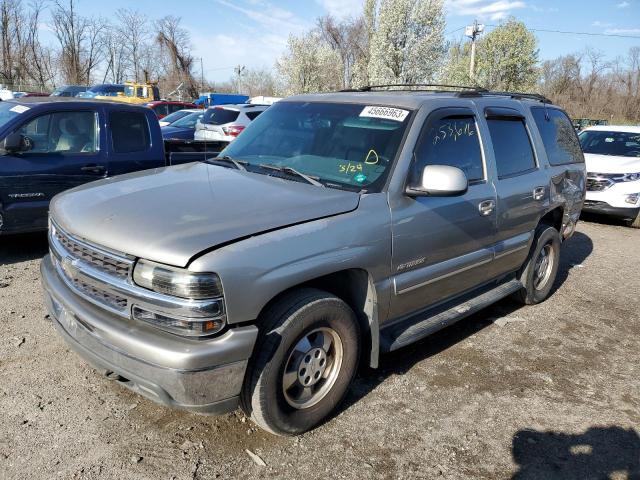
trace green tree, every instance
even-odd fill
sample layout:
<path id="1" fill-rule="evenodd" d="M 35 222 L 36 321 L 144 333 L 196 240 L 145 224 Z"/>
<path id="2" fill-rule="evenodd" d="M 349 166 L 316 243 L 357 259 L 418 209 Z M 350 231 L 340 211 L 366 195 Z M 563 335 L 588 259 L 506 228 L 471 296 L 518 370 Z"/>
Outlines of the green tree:
<path id="1" fill-rule="evenodd" d="M 477 41 L 476 48 L 476 62 L 475 75 L 473 79 L 469 77 L 470 53 L 470 43 L 458 43 L 450 46 L 447 62 L 444 69 L 443 80 L 449 83 L 467 85 L 476 85 L 495 90 L 527 91 L 535 89 L 539 79 L 537 38 L 523 23 L 511 18 Z"/>

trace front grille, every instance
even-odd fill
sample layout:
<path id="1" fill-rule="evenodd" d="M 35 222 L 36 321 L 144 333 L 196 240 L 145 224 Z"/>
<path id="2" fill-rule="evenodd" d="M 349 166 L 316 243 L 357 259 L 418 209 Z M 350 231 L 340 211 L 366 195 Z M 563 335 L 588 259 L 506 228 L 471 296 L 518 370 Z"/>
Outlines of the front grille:
<path id="1" fill-rule="evenodd" d="M 110 307 L 120 310 L 126 310 L 128 302 L 126 298 L 108 293 L 104 291 L 78 279 L 70 279 L 76 289 L 87 296 L 104 305 Z"/>
<path id="2" fill-rule="evenodd" d="M 585 200 L 584 202 L 584 206 L 587 207 L 597 207 L 608 206 L 607 202 L 590 200 Z"/>
<path id="3" fill-rule="evenodd" d="M 101 271 L 115 276 L 124 279 L 128 278 L 130 269 L 132 265 L 132 261 L 123 260 L 92 248 L 88 245 L 77 241 L 56 227 L 55 232 L 56 238 L 59 242 L 71 256 L 87 263 L 93 267 Z"/>
<path id="4" fill-rule="evenodd" d="M 612 180 L 604 178 L 596 177 L 598 178 L 587 178 L 586 187 L 587 191 L 603 191 L 611 187 L 614 183 Z"/>

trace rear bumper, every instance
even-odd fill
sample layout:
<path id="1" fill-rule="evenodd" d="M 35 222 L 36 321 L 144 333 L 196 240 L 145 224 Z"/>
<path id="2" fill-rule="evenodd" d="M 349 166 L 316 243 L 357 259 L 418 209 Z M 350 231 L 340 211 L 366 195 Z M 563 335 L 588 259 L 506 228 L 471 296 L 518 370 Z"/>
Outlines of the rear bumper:
<path id="1" fill-rule="evenodd" d="M 624 219 L 635 219 L 640 211 L 640 207 L 623 208 L 619 207 L 614 207 L 603 201 L 586 200 L 581 211 L 592 213 L 597 213 L 604 214 Z"/>
<path id="2" fill-rule="evenodd" d="M 220 414 L 234 410 L 237 406 L 247 364 L 257 336 L 257 328 L 253 326 L 231 329 L 220 336 L 209 340 L 188 339 L 158 331 L 152 327 L 123 319 L 105 311 L 83 300 L 70 290 L 60 278 L 49 256 L 45 256 L 41 264 L 41 276 L 45 294 L 45 302 L 58 332 L 70 347 L 102 374 L 128 388 L 156 402 L 169 406 L 201 413 Z M 131 347 L 133 343 L 137 344 L 135 350 Z"/>

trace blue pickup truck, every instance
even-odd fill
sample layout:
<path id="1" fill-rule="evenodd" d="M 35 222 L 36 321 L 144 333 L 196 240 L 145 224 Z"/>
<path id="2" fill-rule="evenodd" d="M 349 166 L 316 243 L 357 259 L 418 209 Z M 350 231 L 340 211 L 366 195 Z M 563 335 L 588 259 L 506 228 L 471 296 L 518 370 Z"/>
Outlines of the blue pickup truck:
<path id="1" fill-rule="evenodd" d="M 47 229 L 48 204 L 54 195 L 70 188 L 105 177 L 203 159 L 214 155 L 220 146 L 212 143 L 205 145 L 177 140 L 164 141 L 155 113 L 147 107 L 106 101 L 69 99 L 52 97 L 30 97 L 0 102 L 0 234 L 29 232 Z"/>

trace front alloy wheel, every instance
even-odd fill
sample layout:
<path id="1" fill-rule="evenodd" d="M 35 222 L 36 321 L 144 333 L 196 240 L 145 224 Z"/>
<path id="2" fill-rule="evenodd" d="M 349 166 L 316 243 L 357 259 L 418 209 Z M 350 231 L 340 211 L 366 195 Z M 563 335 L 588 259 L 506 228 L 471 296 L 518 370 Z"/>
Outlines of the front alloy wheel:
<path id="1" fill-rule="evenodd" d="M 305 288 L 286 294 L 267 309 L 260 319 L 260 334 L 247 370 L 241 396 L 242 409 L 261 427 L 275 434 L 284 435 L 294 435 L 306 432 L 325 420 L 343 399 L 356 372 L 360 355 L 360 332 L 355 314 L 345 302 L 335 296 L 320 290 Z"/>

